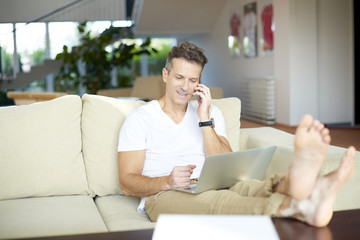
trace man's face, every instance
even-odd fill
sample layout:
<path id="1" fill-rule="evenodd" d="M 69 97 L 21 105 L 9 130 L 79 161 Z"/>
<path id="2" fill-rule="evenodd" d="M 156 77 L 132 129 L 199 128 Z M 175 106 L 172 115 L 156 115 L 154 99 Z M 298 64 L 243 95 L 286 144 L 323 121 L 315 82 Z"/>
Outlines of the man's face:
<path id="1" fill-rule="evenodd" d="M 195 90 L 194 89 L 199 83 L 202 70 L 201 64 L 193 63 L 189 62 L 183 58 L 176 58 L 172 60 L 172 67 L 169 73 L 164 67 L 163 72 L 163 79 L 166 84 L 166 95 L 176 104 L 186 104 L 192 97 Z"/>

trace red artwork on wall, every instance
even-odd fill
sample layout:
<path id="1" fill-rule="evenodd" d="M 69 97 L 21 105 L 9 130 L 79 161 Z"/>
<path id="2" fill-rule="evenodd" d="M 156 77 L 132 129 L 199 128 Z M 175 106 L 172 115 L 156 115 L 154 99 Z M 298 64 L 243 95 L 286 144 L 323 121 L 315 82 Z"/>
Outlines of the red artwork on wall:
<path id="1" fill-rule="evenodd" d="M 264 41 L 263 50 L 266 51 L 271 50 L 274 48 L 273 35 L 273 5 L 271 4 L 268 5 L 263 8 L 263 10 L 261 16 L 262 23 L 263 29 L 263 37 Z"/>

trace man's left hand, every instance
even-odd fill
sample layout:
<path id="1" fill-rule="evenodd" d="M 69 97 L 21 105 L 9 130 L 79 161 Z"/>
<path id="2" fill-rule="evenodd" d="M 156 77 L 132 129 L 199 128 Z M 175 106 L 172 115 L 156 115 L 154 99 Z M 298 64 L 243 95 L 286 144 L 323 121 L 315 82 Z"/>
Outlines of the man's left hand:
<path id="1" fill-rule="evenodd" d="M 210 119 L 209 112 L 211 104 L 211 98 L 210 89 L 206 86 L 202 84 L 197 84 L 199 85 L 195 88 L 195 93 L 194 91 L 193 95 L 199 96 L 199 106 L 197 110 L 198 118 L 199 116 L 200 121 L 207 121 Z"/>

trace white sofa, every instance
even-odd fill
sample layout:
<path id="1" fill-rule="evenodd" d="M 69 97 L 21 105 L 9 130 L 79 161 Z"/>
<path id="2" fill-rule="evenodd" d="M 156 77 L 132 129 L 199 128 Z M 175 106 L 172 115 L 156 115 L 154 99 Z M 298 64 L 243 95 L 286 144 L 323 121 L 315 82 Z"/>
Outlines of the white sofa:
<path id="1" fill-rule="evenodd" d="M 76 234 L 153 228 L 155 223 L 150 222 L 147 216 L 136 211 L 139 199 L 135 197 L 123 196 L 118 181 L 117 148 L 118 134 L 124 120 L 131 110 L 146 103 L 139 101 L 120 100 L 108 97 L 85 94 L 82 98 L 72 95 L 65 96 L 49 101 L 20 106 L 2 107 L 0 113 L 0 238 L 4 239 Z M 276 172 L 285 172 L 291 160 L 293 135 L 268 127 L 264 128 L 242 129 L 240 135 L 240 101 L 236 98 L 226 98 L 213 101 L 223 112 L 227 126 L 228 137 L 234 151 L 270 145 L 279 145 L 266 174 L 267 177 Z M 335 204 L 335 210 L 360 208 L 360 196 L 358 188 L 360 179 L 359 170 L 354 177 L 342 190 Z M 321 172 L 324 174 L 336 168 L 345 149 L 331 146 L 328 158 Z M 356 160 L 356 171 L 360 168 L 359 153 Z"/>

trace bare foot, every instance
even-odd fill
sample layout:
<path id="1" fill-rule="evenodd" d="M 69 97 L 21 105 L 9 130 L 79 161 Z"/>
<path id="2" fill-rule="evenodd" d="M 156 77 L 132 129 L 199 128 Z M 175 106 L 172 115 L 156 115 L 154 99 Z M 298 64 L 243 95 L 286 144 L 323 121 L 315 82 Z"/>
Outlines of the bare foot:
<path id="1" fill-rule="evenodd" d="M 344 183 L 352 176 L 354 169 L 355 148 L 350 146 L 344 155 L 338 169 L 322 177 L 318 177 L 314 188 L 309 199 L 299 200 L 294 199 L 290 200 L 288 199 L 286 205 L 279 209 L 280 215 L 288 217 L 293 217 L 317 227 L 322 227 L 327 225 L 331 220 L 333 213 L 333 206 L 336 195 Z"/>
<path id="2" fill-rule="evenodd" d="M 329 130 L 321 123 L 317 120 L 315 120 L 309 115 L 305 115 L 300 122 L 295 134 L 294 153 L 293 161 L 287 173 L 287 194 L 296 199 L 301 200 L 309 197 L 313 189 L 321 167 L 325 160 L 330 142 L 331 139 L 329 134 Z"/>
<path id="3" fill-rule="evenodd" d="M 332 218 L 333 210 L 333 206 L 335 198 L 338 192 L 345 182 L 349 180 L 353 174 L 354 170 L 355 147 L 350 147 L 345 154 L 339 167 L 336 171 L 318 179 L 313 192 L 315 192 L 311 195 L 310 199 L 315 206 L 313 216 L 310 215 L 305 217 L 307 223 L 316 226 L 326 226 Z"/>

